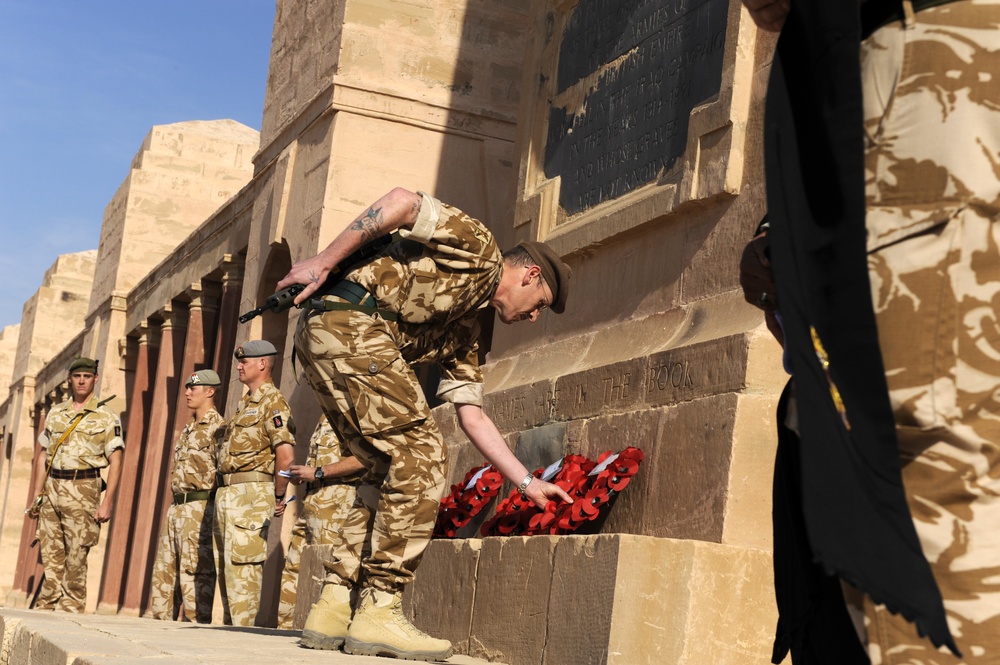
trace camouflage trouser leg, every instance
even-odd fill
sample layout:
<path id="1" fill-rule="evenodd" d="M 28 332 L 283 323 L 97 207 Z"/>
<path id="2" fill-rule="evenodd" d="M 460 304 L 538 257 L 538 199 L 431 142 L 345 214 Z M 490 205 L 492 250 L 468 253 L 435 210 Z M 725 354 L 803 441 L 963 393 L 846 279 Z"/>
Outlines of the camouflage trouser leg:
<path id="1" fill-rule="evenodd" d="M 151 582 L 150 612 L 153 618 L 172 621 L 176 616 L 176 607 L 183 606 L 185 621 L 196 620 L 200 623 L 211 623 L 214 600 L 216 575 L 213 557 L 212 530 L 214 504 L 204 500 L 169 506 L 161 536 Z"/>
<path id="2" fill-rule="evenodd" d="M 400 355 L 388 323 L 355 311 L 335 311 L 301 318 L 296 342 L 306 375 L 326 415 L 354 455 L 369 469 L 358 494 L 367 495 L 365 484 L 378 489 L 377 507 L 356 500 L 336 541 L 332 559 L 326 563 L 328 583 L 353 585 L 359 581 L 359 570 L 363 567 L 366 585 L 394 591 L 409 583 L 431 536 L 447 473 L 447 448 L 426 403 L 416 377 Z M 362 556 L 370 533 L 371 555 Z"/>
<path id="3" fill-rule="evenodd" d="M 261 593 L 263 569 L 267 553 L 267 536 L 274 509 L 274 487 L 272 482 L 249 482 L 218 488 L 215 501 L 214 552 L 218 573 L 223 578 L 220 586 L 226 625 L 253 626 L 257 616 Z"/>
<path id="4" fill-rule="evenodd" d="M 36 605 L 37 609 L 59 609 L 69 612 L 83 612 L 86 604 L 87 558 L 90 550 L 98 541 L 100 528 L 94 518 L 100 499 L 100 479 L 70 480 L 55 480 L 50 478 L 46 481 L 48 490 L 39 515 L 38 532 L 45 575 L 45 579 Z"/>
<path id="5" fill-rule="evenodd" d="M 871 662 L 914 665 L 1000 662 L 1000 366 L 1000 169 L 1000 4 L 958 2 L 917 13 L 917 26 L 906 31 L 891 27 L 877 33 L 864 48 L 866 127 L 873 142 L 867 154 L 869 209 L 870 274 L 882 350 L 899 437 L 905 489 L 917 531 L 944 599 L 949 625 L 964 658 L 937 651 L 909 623 L 866 600 L 865 612 Z"/>
<path id="6" fill-rule="evenodd" d="M 278 627 L 284 629 L 292 629 L 299 579 L 300 566 L 303 548 L 308 545 L 330 545 L 334 542 L 344 519 L 355 499 L 356 490 L 353 485 L 334 484 L 321 488 L 305 497 L 302 502 L 302 506 L 292 531 L 281 582 Z M 310 583 L 320 584 L 323 580 L 311 580 Z"/>

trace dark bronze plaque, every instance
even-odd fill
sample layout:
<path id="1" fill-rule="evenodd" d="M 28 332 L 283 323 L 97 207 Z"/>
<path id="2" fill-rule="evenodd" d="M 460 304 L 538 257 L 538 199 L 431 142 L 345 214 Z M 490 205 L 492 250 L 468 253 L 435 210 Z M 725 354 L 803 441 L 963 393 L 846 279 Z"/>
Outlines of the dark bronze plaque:
<path id="1" fill-rule="evenodd" d="M 662 169 L 669 169 L 685 150 L 690 110 L 720 93 L 729 0 L 582 0 L 570 18 L 562 39 L 558 69 L 558 91 L 563 93 L 589 75 L 607 66 L 594 85 L 583 92 L 582 108 L 567 109 L 554 104 L 550 112 L 544 172 L 549 179 L 561 175 L 560 206 L 570 215 L 620 196 L 653 180 Z"/>

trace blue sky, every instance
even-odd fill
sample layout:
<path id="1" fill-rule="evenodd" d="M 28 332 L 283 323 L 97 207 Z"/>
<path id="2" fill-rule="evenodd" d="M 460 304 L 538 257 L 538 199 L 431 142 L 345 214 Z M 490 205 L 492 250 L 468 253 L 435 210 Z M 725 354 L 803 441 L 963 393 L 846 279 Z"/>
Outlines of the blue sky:
<path id="1" fill-rule="evenodd" d="M 260 130 L 276 0 L 170 0 L 162 3 L 139 0 L 0 0 L 0 230 L 0 328 L 20 321 L 24 303 L 39 288 L 43 275 L 58 255 L 97 248 L 104 208 L 127 175 L 129 164 L 152 126 L 189 120 L 233 119 Z"/>

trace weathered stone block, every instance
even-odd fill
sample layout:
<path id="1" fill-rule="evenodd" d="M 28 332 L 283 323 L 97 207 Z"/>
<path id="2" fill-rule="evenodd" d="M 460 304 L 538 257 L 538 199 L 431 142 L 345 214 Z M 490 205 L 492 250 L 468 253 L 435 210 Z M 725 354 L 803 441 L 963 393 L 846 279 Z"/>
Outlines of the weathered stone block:
<path id="1" fill-rule="evenodd" d="M 639 412 L 595 419 L 587 423 L 587 450 L 620 449 L 630 444 L 641 448 L 645 455 L 639 471 L 621 495 L 602 530 L 674 538 L 690 538 L 715 542 L 721 542 L 724 511 L 728 490 L 732 432 L 736 403 L 736 395 L 719 395 L 651 412 Z M 637 432 L 636 441 L 622 440 L 622 432 Z M 651 420 L 655 412 L 658 420 L 654 430 Z"/>
<path id="2" fill-rule="evenodd" d="M 484 411 L 501 431 L 507 432 L 523 430 L 542 425 L 551 419 L 552 381 L 541 381 L 534 383 L 487 395 L 484 399 Z"/>
<path id="3" fill-rule="evenodd" d="M 597 535 L 593 536 L 566 536 L 557 539 L 553 565 L 544 655 L 542 661 L 547 665 L 582 665 L 588 663 L 604 663 L 613 616 L 611 611 L 619 569 L 619 537 L 615 535 Z"/>
<path id="4" fill-rule="evenodd" d="M 737 391 L 742 388 L 746 371 L 747 341 L 745 335 L 736 335 L 666 351 L 649 357 L 645 373 L 641 381 L 641 390 L 644 402 L 651 406 L 674 404 L 704 396 Z"/>
<path id="5" fill-rule="evenodd" d="M 433 540 L 426 550 L 413 584 L 408 586 L 403 598 L 404 610 L 413 623 L 422 630 L 436 637 L 451 640 L 457 653 L 468 653 L 474 606 L 477 590 L 477 572 L 482 541 L 475 539 Z"/>
<path id="6" fill-rule="evenodd" d="M 739 395 L 737 402 L 729 477 L 729 488 L 726 502 L 722 543 L 752 547 L 768 551 L 772 550 L 772 526 L 771 522 L 772 482 L 777 440 L 775 416 L 778 396 L 762 394 L 758 395 Z"/>
<path id="7" fill-rule="evenodd" d="M 540 665 L 546 642 L 546 617 L 550 614 L 549 597 L 554 555 L 558 537 L 534 536 L 529 538 L 487 538 L 483 540 L 479 561 L 472 628 L 469 646 L 469 655 L 492 660 L 500 660 L 511 665 Z"/>
<path id="8" fill-rule="evenodd" d="M 556 380 L 556 390 L 559 398 L 556 404 L 555 417 L 559 419 L 572 419 L 592 417 L 603 413 L 634 409 L 642 403 L 643 397 L 642 387 L 647 363 L 645 358 L 639 358 L 563 376 Z"/>
<path id="9" fill-rule="evenodd" d="M 770 554 L 761 550 L 704 543 L 687 543 L 693 549 L 692 566 L 688 579 L 682 581 L 689 591 L 690 603 L 683 634 L 676 635 L 684 643 L 683 656 L 676 661 L 679 665 L 744 665 L 767 662 L 771 651 L 777 617 L 773 589 L 772 560 Z M 620 664 L 639 665 L 643 661 L 623 659 Z M 629 554 L 630 561 L 638 561 L 637 554 Z M 638 549 L 637 545 L 629 545 L 630 553 Z M 634 566 L 630 570 L 635 573 L 643 568 Z M 650 664 L 670 661 L 647 660 Z M 637 584 L 645 584 L 650 581 L 639 579 Z"/>
<path id="10" fill-rule="evenodd" d="M 768 661 L 776 616 L 771 585 L 771 557 L 766 551 L 704 542 L 614 534 L 587 536 L 486 538 L 478 552 L 453 543 L 436 543 L 434 566 L 422 566 L 415 588 L 432 586 L 445 595 L 412 595 L 411 602 L 423 613 L 454 613 L 453 601 L 464 608 L 465 591 L 453 598 L 450 591 L 458 575 L 469 575 L 470 561 L 478 556 L 469 647 L 470 655 L 517 665 L 704 665 L 753 665 Z M 429 626 L 441 621 L 425 616 Z"/>

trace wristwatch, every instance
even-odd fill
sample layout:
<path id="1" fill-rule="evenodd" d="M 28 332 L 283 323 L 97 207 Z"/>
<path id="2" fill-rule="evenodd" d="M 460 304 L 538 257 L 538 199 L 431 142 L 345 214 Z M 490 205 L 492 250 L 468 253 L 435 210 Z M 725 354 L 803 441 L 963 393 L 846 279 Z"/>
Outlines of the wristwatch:
<path id="1" fill-rule="evenodd" d="M 314 476 L 315 481 L 321 481 L 325 478 L 325 474 L 321 465 L 315 469 Z"/>
<path id="2" fill-rule="evenodd" d="M 526 498 L 525 492 L 530 483 L 534 478 L 533 474 L 529 473 L 521 482 L 517 489 L 522 498 Z"/>

